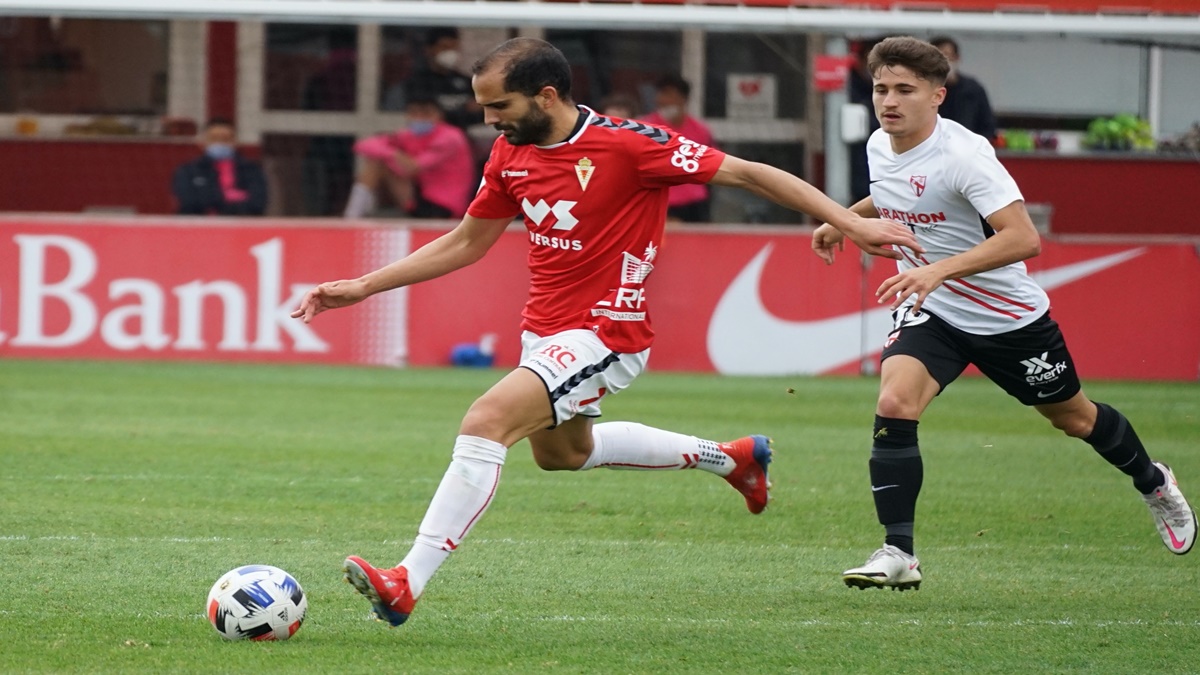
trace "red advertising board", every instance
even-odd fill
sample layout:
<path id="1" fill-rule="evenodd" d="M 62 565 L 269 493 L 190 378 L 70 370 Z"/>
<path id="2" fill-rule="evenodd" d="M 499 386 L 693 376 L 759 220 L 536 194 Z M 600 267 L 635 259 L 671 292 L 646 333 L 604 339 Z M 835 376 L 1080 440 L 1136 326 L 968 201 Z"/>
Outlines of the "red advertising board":
<path id="1" fill-rule="evenodd" d="M 307 326 L 286 317 L 304 291 L 321 281 L 358 276 L 434 239 L 441 230 L 379 224 L 350 226 L 281 221 L 26 219 L 0 219 L 0 357 L 183 359 L 432 365 L 447 364 L 453 347 L 495 333 L 497 364 L 508 367 L 518 362 L 520 313 L 528 284 L 526 235 L 519 228 L 506 233 L 482 261 L 448 276 L 371 299 L 356 307 L 324 314 Z M 892 262 L 873 258 L 867 268 L 851 249 L 827 267 L 811 253 L 809 235 L 799 228 L 670 230 L 646 289 L 657 336 L 650 363 L 654 369 L 737 374 L 804 374 L 855 373 L 875 361 L 891 321 L 887 311 L 874 303 L 873 290 L 895 270 Z M 1195 380 L 1200 372 L 1200 262 L 1195 241 L 1181 239 L 1156 243 L 1110 239 L 1085 243 L 1048 240 L 1028 266 L 1051 295 L 1053 316 L 1062 324 L 1082 375 L 1089 378 Z"/>
<path id="2" fill-rule="evenodd" d="M 390 363 L 402 348 L 401 336 L 389 319 L 402 316 L 401 298 L 388 298 L 368 312 L 352 311 L 340 320 L 325 322 L 318 330 L 287 317 L 305 291 L 322 281 L 360 273 L 406 252 L 408 231 L 373 227 L 306 227 L 263 221 L 222 222 L 182 219 L 107 222 L 90 219 L 7 219 L 0 222 L 0 356 L 60 357 Z"/>

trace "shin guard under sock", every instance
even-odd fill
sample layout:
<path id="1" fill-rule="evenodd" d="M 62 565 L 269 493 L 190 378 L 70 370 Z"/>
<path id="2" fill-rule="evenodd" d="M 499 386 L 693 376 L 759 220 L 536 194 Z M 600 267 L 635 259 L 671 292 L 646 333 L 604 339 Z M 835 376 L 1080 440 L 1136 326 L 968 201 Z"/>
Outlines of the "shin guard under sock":
<path id="1" fill-rule="evenodd" d="M 895 546 L 910 555 L 914 553 L 913 537 L 916 502 L 923 482 L 923 466 L 917 439 L 917 421 L 876 416 L 871 457 L 869 463 L 872 493 L 879 521 L 886 529 L 885 543 Z"/>
<path id="2" fill-rule="evenodd" d="M 1141 493 L 1148 494 L 1165 482 L 1165 476 L 1153 463 L 1132 426 L 1124 415 L 1107 404 L 1094 402 L 1097 408 L 1097 418 L 1091 434 L 1083 440 L 1093 447 L 1100 456 L 1124 473 L 1132 478 L 1135 486 Z"/>

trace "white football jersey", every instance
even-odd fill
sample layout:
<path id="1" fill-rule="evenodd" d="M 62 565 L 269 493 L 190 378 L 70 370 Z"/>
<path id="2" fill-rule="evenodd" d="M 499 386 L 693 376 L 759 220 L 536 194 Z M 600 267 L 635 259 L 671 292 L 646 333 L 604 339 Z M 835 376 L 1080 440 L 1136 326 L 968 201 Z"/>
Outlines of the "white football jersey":
<path id="1" fill-rule="evenodd" d="M 898 155 L 892 151 L 888 134 L 876 129 L 867 143 L 871 197 L 881 217 L 910 226 L 926 252 L 919 255 L 906 248 L 897 264 L 901 272 L 964 252 L 984 241 L 995 232 L 983 219 L 1023 198 L 1014 180 L 996 157 L 990 142 L 955 122 L 939 117 L 933 134 L 920 145 Z M 1028 274 L 1022 261 L 942 284 L 927 297 L 923 306 L 958 329 L 974 334 L 993 335 L 1021 328 L 1039 318 L 1050 306 L 1047 294 Z"/>

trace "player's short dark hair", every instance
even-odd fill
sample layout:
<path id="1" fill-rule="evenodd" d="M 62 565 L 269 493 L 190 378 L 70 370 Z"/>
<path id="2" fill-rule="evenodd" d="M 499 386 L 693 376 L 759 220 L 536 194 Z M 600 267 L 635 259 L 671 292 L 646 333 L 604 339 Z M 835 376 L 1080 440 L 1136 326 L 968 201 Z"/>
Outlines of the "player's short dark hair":
<path id="1" fill-rule="evenodd" d="M 957 42 L 951 37 L 945 35 L 941 35 L 931 38 L 929 41 L 932 45 L 940 49 L 944 46 L 948 45 L 952 47 L 955 55 L 961 56 L 961 51 Z"/>
<path id="2" fill-rule="evenodd" d="M 443 39 L 447 39 L 460 40 L 460 34 L 459 29 L 455 27 L 433 27 L 428 30 L 425 37 L 425 46 L 433 46 Z"/>
<path id="3" fill-rule="evenodd" d="M 562 52 L 548 42 L 532 38 L 513 38 L 501 44 L 475 63 L 472 70 L 474 76 L 497 68 L 504 77 L 504 88 L 506 92 L 516 92 L 531 97 L 536 95 L 546 86 L 554 87 L 563 101 L 571 101 L 571 72 L 569 63 Z"/>
<path id="4" fill-rule="evenodd" d="M 660 77 L 655 84 L 656 91 L 661 91 L 667 89 L 672 89 L 680 93 L 686 99 L 690 97 L 691 87 L 689 82 L 677 73 L 670 73 Z"/>
<path id="5" fill-rule="evenodd" d="M 233 122 L 230 118 L 217 116 L 219 117 L 211 117 L 205 124 L 204 129 L 207 130 L 219 126 L 223 126 L 231 128 L 236 128 Z"/>
<path id="6" fill-rule="evenodd" d="M 868 70 L 874 78 L 882 68 L 888 66 L 900 66 L 911 70 L 918 78 L 927 80 L 937 87 L 944 85 L 949 72 L 949 61 L 941 51 L 930 43 L 910 36 L 888 38 L 882 41 L 871 50 L 867 62 Z"/>

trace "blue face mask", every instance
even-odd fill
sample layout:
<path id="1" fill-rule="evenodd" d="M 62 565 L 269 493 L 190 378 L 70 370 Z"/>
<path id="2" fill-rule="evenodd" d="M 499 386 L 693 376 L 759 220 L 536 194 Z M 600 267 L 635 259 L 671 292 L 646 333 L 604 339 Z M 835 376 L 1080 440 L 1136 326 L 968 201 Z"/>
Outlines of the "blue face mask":
<path id="1" fill-rule="evenodd" d="M 229 144 L 219 143 L 213 143 L 206 146 L 205 152 L 212 160 L 223 160 L 230 159 L 234 156 L 235 150 L 233 146 Z"/>
<path id="2" fill-rule="evenodd" d="M 410 132 L 418 136 L 423 136 L 432 132 L 435 126 L 435 122 L 430 120 L 413 120 L 407 125 Z"/>

